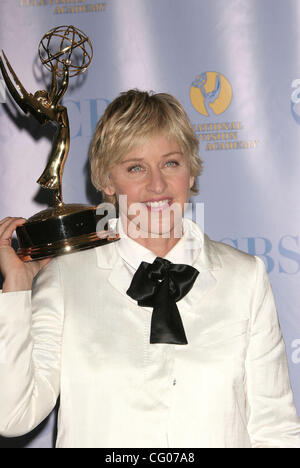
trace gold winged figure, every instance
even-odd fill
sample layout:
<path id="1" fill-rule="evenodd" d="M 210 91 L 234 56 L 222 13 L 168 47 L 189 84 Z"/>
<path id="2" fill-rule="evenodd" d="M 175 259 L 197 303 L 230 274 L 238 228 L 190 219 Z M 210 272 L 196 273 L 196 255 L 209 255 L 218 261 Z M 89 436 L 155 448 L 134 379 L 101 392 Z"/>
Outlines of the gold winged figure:
<path id="1" fill-rule="evenodd" d="M 4 52 L 2 51 L 6 66 L 0 56 L 0 68 L 7 87 L 11 95 L 15 101 L 24 112 L 33 116 L 43 125 L 50 122 L 58 128 L 53 140 L 51 153 L 46 168 L 40 177 L 37 182 L 43 187 L 54 191 L 54 203 L 56 206 L 62 204 L 62 177 L 64 165 L 69 152 L 70 142 L 70 134 L 68 116 L 66 107 L 60 105 L 62 99 L 68 87 L 69 81 L 69 68 L 67 63 L 64 63 L 64 67 L 62 79 L 59 86 L 57 82 L 57 65 L 53 67 L 51 88 L 49 92 L 45 90 L 38 90 L 34 94 L 28 93 L 20 81 L 8 60 Z M 13 82 L 7 70 L 8 69 L 13 79 Z"/>

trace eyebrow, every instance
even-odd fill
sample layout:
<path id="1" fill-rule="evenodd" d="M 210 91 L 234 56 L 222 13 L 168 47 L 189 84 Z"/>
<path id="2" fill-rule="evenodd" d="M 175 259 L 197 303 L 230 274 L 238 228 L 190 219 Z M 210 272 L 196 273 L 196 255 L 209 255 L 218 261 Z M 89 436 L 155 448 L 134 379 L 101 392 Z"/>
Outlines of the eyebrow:
<path id="1" fill-rule="evenodd" d="M 133 158 L 127 159 L 122 161 L 121 164 L 126 164 L 124 163 L 133 162 L 142 161 L 145 159 L 136 157 L 137 158 Z M 172 155 L 178 154 L 179 155 L 183 156 L 183 153 L 180 151 L 174 151 L 162 155 L 163 158 L 168 157 Z"/>

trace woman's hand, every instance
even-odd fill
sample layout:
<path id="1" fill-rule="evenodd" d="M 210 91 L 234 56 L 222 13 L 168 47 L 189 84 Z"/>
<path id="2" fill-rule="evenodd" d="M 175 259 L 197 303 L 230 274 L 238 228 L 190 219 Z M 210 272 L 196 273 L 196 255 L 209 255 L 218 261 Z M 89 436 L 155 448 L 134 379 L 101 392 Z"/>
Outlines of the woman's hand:
<path id="1" fill-rule="evenodd" d="M 12 246 L 11 243 L 13 233 L 18 226 L 20 226 L 27 221 L 23 218 L 15 218 L 9 217 L 0 221 L 0 270 L 4 279 L 3 288 L 3 292 L 8 292 L 30 290 L 32 287 L 32 281 L 37 274 L 45 265 L 49 263 L 51 259 L 38 260 L 26 263 L 20 260 Z"/>

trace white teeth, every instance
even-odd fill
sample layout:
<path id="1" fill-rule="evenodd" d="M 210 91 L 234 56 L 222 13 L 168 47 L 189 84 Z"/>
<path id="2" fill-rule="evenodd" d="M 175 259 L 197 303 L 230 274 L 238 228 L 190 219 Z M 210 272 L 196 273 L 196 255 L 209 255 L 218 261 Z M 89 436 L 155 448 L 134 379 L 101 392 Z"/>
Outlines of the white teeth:
<path id="1" fill-rule="evenodd" d="M 150 207 L 155 208 L 163 206 L 169 203 L 169 199 L 164 200 L 151 202 L 146 202 L 146 205 Z"/>

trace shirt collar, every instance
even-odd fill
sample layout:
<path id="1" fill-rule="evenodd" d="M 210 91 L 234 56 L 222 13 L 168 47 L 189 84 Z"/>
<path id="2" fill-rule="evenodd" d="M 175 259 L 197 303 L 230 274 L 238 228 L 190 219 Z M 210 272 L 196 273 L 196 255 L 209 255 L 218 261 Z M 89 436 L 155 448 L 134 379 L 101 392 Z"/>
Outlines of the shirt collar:
<path id="1" fill-rule="evenodd" d="M 125 263 L 135 271 L 138 269 L 142 261 L 149 263 L 153 263 L 153 262 L 157 256 L 153 252 L 125 234 L 120 217 L 119 219 L 114 221 L 117 231 L 120 235 L 120 239 L 116 244 L 117 251 Z M 195 238 L 192 233 L 191 221 L 187 219 L 183 219 L 183 235 L 175 245 L 167 254 L 164 258 L 165 258 L 173 263 L 193 265 L 200 253 L 203 241 L 198 239 L 195 242 Z"/>

